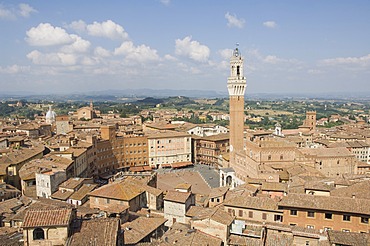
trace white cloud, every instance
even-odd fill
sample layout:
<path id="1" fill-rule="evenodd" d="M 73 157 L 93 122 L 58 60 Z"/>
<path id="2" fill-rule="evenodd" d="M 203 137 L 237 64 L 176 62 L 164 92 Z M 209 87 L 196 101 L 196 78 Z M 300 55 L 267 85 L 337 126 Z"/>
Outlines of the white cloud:
<path id="1" fill-rule="evenodd" d="M 247 56 L 250 57 L 256 58 L 258 60 L 262 60 L 264 59 L 263 56 L 258 49 L 252 49 L 247 51 Z"/>
<path id="2" fill-rule="evenodd" d="M 86 26 L 87 31 L 89 35 L 94 36 L 101 37 L 105 37 L 111 39 L 126 39 L 128 38 L 128 34 L 124 31 L 123 27 L 117 24 L 110 20 L 101 23 L 97 22 L 95 22 Z M 81 22 L 80 25 L 82 24 Z"/>
<path id="3" fill-rule="evenodd" d="M 19 73 L 26 72 L 30 71 L 30 67 L 28 66 L 21 66 L 14 64 L 15 65 L 4 67 L 5 68 L 1 67 L 0 68 L 0 73 L 11 74 L 15 74 Z"/>
<path id="4" fill-rule="evenodd" d="M 10 10 L 5 8 L 4 6 L 0 4 L 0 17 L 1 19 L 10 20 L 14 20 L 16 19 L 16 15 L 11 11 Z"/>
<path id="5" fill-rule="evenodd" d="M 70 35 L 63 29 L 59 27 L 54 27 L 49 23 L 40 23 L 37 27 L 33 27 L 29 30 L 26 33 L 27 37 L 26 40 L 30 45 L 35 46 L 47 46 L 58 45 L 69 44 L 73 42 L 74 42 L 74 38 Z"/>
<path id="6" fill-rule="evenodd" d="M 205 45 L 200 44 L 198 41 L 191 41 L 192 37 L 191 36 L 187 36 L 182 40 L 178 39 L 174 42 L 176 43 L 175 48 L 175 53 L 178 55 L 185 56 L 190 58 L 196 61 L 203 62 L 207 61 L 209 57 L 210 53 L 210 49 Z"/>
<path id="7" fill-rule="evenodd" d="M 233 50 L 231 49 L 222 49 L 224 50 L 219 50 L 218 52 L 222 58 L 226 60 L 230 60 L 231 57 L 233 53 Z"/>
<path id="8" fill-rule="evenodd" d="M 322 74 L 325 73 L 321 70 L 317 69 L 309 69 L 307 72 L 310 74 L 315 74 L 313 75 Z"/>
<path id="9" fill-rule="evenodd" d="M 320 64 L 332 66 L 346 64 L 350 65 L 351 64 L 363 66 L 370 65 L 370 54 L 367 55 L 359 57 L 340 57 L 338 58 L 326 59 L 319 61 Z"/>
<path id="10" fill-rule="evenodd" d="M 87 26 L 85 22 L 81 20 L 77 20 L 79 21 L 74 21 L 70 24 L 66 26 L 69 28 L 70 28 L 78 33 L 82 33 L 82 32 L 86 31 L 86 26 Z"/>
<path id="11" fill-rule="evenodd" d="M 115 49 L 114 52 L 115 55 L 124 55 L 126 59 L 133 61 L 140 62 L 152 61 L 159 60 L 159 57 L 157 53 L 157 51 L 158 50 L 152 49 L 148 46 L 144 45 L 134 46 L 133 42 L 130 41 L 126 41 L 121 44 L 121 46 Z"/>
<path id="12" fill-rule="evenodd" d="M 99 46 L 95 48 L 94 53 L 96 56 L 103 57 L 109 57 L 111 56 L 111 52 L 110 51 L 103 48 Z"/>
<path id="13" fill-rule="evenodd" d="M 11 20 L 15 20 L 17 19 L 17 15 L 24 17 L 29 17 L 31 13 L 37 13 L 38 11 L 29 5 L 24 3 L 22 3 L 18 5 L 18 9 L 14 8 L 8 8 L 0 4 L 0 19 Z"/>
<path id="14" fill-rule="evenodd" d="M 284 61 L 276 56 L 270 55 L 269 55 L 265 57 L 263 61 L 267 63 L 270 63 L 275 64 L 279 62 Z"/>
<path id="15" fill-rule="evenodd" d="M 166 54 L 164 57 L 165 60 L 171 61 L 175 61 L 178 59 L 172 56 L 173 55 Z"/>
<path id="16" fill-rule="evenodd" d="M 241 18 L 238 19 L 235 14 L 233 15 L 231 15 L 228 11 L 225 15 L 225 19 L 226 18 L 228 22 L 227 24 L 230 28 L 231 27 L 243 28 L 245 23 L 245 20 Z"/>
<path id="17" fill-rule="evenodd" d="M 31 13 L 37 13 L 37 9 L 36 11 L 34 8 L 27 4 L 23 3 L 19 4 L 19 14 L 24 17 L 29 17 Z"/>
<path id="18" fill-rule="evenodd" d="M 261 60 L 265 63 L 274 64 L 279 64 L 277 63 L 283 64 L 281 63 L 290 64 L 299 64 L 300 62 L 298 60 L 294 59 L 288 59 L 280 58 L 274 55 L 268 55 Z"/>
<path id="19" fill-rule="evenodd" d="M 81 64 L 87 66 L 91 66 L 95 65 L 99 63 L 97 59 L 92 58 L 88 57 L 83 57 L 81 61 Z"/>
<path id="20" fill-rule="evenodd" d="M 78 36 L 74 34 L 71 34 L 70 36 L 74 41 L 72 44 L 68 45 L 62 47 L 61 51 L 67 53 L 82 53 L 87 52 L 91 44 L 89 41 L 85 40 Z"/>
<path id="21" fill-rule="evenodd" d="M 54 53 L 48 53 L 44 54 L 36 50 L 35 50 L 27 54 L 27 58 L 31 60 L 34 64 L 41 65 L 58 65 L 69 66 L 74 65 L 77 63 L 77 59 L 76 55 L 72 54 L 68 54 L 60 52 Z"/>
<path id="22" fill-rule="evenodd" d="M 263 24 L 265 27 L 272 28 L 276 28 L 277 26 L 276 22 L 272 21 L 265 21 L 267 22 L 263 22 Z"/>

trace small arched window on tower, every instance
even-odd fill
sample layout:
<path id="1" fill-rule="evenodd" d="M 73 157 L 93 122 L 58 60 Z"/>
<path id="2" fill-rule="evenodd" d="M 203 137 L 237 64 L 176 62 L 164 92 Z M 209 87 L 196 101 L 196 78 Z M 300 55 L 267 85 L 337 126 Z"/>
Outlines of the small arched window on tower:
<path id="1" fill-rule="evenodd" d="M 41 228 L 35 228 L 33 232 L 33 240 L 44 240 L 45 238 L 44 230 Z"/>
<path id="2" fill-rule="evenodd" d="M 283 155 L 280 155 L 280 160 L 283 160 Z"/>
<path id="3" fill-rule="evenodd" d="M 237 75 L 239 78 L 240 74 L 240 66 L 237 66 Z"/>

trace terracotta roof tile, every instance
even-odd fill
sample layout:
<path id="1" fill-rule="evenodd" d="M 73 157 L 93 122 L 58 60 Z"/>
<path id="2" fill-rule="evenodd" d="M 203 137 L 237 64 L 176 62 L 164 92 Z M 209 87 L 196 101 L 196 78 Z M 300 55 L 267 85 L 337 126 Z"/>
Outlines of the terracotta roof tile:
<path id="1" fill-rule="evenodd" d="M 55 199 L 65 201 L 74 193 L 73 191 L 65 190 L 59 190 L 55 192 L 51 195 L 52 200 L 53 199 Z"/>
<path id="2" fill-rule="evenodd" d="M 127 180 L 122 180 L 124 181 L 120 181 L 105 185 L 89 193 L 90 196 L 94 196 L 113 199 L 120 200 L 128 201 L 138 196 L 145 191 L 142 187 L 138 187 L 138 186 L 132 183 Z"/>
<path id="3" fill-rule="evenodd" d="M 233 222 L 234 218 L 230 215 L 221 207 L 207 208 L 195 206 L 190 207 L 190 208 L 186 214 L 186 216 L 192 217 L 193 220 L 196 220 L 211 219 L 215 221 L 225 225 L 229 225 Z"/>
<path id="4" fill-rule="evenodd" d="M 347 148 L 343 147 L 338 147 L 336 148 L 312 148 L 300 149 L 300 151 L 304 154 L 311 155 L 319 157 L 345 157 L 354 156 Z"/>
<path id="5" fill-rule="evenodd" d="M 66 226 L 70 223 L 72 216 L 73 209 L 59 208 L 61 209 L 55 209 L 33 210 L 28 210 L 26 213 L 23 223 L 23 228 L 39 227 L 56 226 Z"/>
<path id="6" fill-rule="evenodd" d="M 179 203 L 185 203 L 187 200 L 191 195 L 191 194 L 192 193 L 188 192 L 170 191 L 169 190 L 164 198 L 165 201 L 171 201 Z"/>
<path id="7" fill-rule="evenodd" d="M 366 199 L 359 199 L 339 197 L 307 195 L 303 194 L 291 194 L 286 195 L 279 203 L 279 207 L 289 207 L 307 209 L 334 211 L 349 213 L 362 214 L 370 215 L 370 200 Z"/>
<path id="8" fill-rule="evenodd" d="M 226 206 L 239 207 L 245 208 L 249 208 L 263 210 L 274 211 L 278 211 L 278 202 L 268 197 L 261 197 L 241 196 L 236 196 L 229 199 L 224 202 L 225 207 Z"/>
<path id="9" fill-rule="evenodd" d="M 113 246 L 117 245 L 118 237 L 120 228 L 119 219 L 115 218 L 105 218 L 103 219 L 85 220 L 81 222 L 81 226 L 78 230 L 74 232 L 73 236 L 71 237 L 70 246 L 93 245 L 98 245 Z"/>
<path id="10" fill-rule="evenodd" d="M 163 218 L 147 217 L 139 217 L 133 221 L 125 223 L 121 226 L 125 229 L 124 234 L 124 240 L 125 244 L 136 244 L 138 243 L 144 238 L 150 234 L 165 223 L 168 220 Z"/>
<path id="11" fill-rule="evenodd" d="M 69 198 L 75 200 L 81 200 L 85 197 L 86 197 L 88 193 L 94 190 L 97 186 L 97 184 L 83 184 L 81 188 L 77 191 L 72 194 Z"/>
<path id="12" fill-rule="evenodd" d="M 338 188 L 330 192 L 331 196 L 346 197 L 351 197 L 355 196 L 355 198 L 364 199 L 370 199 L 370 181 L 361 181 L 363 182 L 356 183 L 350 186 L 341 188 Z"/>
<path id="13" fill-rule="evenodd" d="M 332 231 L 331 229 L 328 233 L 329 240 L 332 246 L 333 245 L 341 245 L 362 246 L 366 246 L 370 245 L 369 235 L 364 233 L 354 233 L 348 232 Z"/>
<path id="14" fill-rule="evenodd" d="M 202 245 L 215 246 L 222 246 L 222 240 L 216 237 L 203 233 L 198 230 L 191 229 L 189 225 L 184 224 L 176 222 L 172 226 L 163 236 L 159 245 L 171 245 L 194 246 Z"/>
<path id="15" fill-rule="evenodd" d="M 213 198 L 220 197 L 226 194 L 229 189 L 228 187 L 218 187 L 216 188 L 212 188 L 210 194 L 209 193 L 209 198 Z"/>
<path id="16" fill-rule="evenodd" d="M 74 189 L 80 185 L 80 184 L 84 182 L 85 179 L 83 178 L 73 177 L 75 178 L 71 178 L 67 180 L 59 185 L 59 188 Z"/>
<path id="17" fill-rule="evenodd" d="M 287 191 L 287 185 L 286 183 L 270 182 L 263 182 L 261 188 L 261 190 L 270 191 L 280 191 L 284 192 Z"/>

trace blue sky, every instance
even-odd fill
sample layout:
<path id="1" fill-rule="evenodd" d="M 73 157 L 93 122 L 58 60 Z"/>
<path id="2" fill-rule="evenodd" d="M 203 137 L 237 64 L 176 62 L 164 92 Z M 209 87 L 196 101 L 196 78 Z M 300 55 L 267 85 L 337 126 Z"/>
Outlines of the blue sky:
<path id="1" fill-rule="evenodd" d="M 29 91 L 45 93 L 60 93 L 134 89 L 138 88 L 214 90 L 227 93 L 226 83 L 229 72 L 229 57 L 237 42 L 245 61 L 245 71 L 248 85 L 246 93 L 355 92 L 370 92 L 370 1 L 314 0 L 287 1 L 269 0 L 237 0 L 233 1 L 209 0 L 196 1 L 192 0 L 94 1 L 10 1 L 0 1 L 0 91 Z"/>

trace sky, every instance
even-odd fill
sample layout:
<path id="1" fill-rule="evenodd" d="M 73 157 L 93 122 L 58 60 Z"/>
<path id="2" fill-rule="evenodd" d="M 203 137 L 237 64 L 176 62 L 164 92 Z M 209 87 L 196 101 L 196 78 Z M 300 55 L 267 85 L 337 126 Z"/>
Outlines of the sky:
<path id="1" fill-rule="evenodd" d="M 247 81 L 246 95 L 250 93 L 303 93 L 370 92 L 370 1 L 366 0 L 289 0 L 176 0 L 74 1 L 70 0 L 56 1 L 34 1 L 0 0 L 0 92 L 30 92 L 47 94 L 136 89 L 211 90 L 227 93 L 227 78 L 230 73 L 229 63 L 232 52 L 237 44 L 244 59 L 244 70 Z"/>

